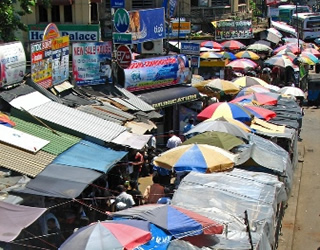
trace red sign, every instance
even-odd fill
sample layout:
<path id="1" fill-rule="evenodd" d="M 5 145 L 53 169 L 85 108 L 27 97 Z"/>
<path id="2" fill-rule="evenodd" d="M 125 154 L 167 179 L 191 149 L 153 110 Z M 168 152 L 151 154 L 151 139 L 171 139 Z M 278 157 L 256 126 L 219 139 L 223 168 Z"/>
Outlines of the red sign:
<path id="1" fill-rule="evenodd" d="M 116 55 L 116 59 L 118 64 L 121 68 L 126 69 L 130 67 L 132 60 L 132 53 L 129 47 L 125 45 L 120 45 L 117 49 Z"/>

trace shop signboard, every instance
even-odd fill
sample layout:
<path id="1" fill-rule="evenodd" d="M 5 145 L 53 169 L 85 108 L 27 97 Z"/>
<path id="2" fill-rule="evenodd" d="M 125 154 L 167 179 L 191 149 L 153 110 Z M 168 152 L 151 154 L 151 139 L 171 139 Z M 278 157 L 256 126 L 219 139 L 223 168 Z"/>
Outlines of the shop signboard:
<path id="1" fill-rule="evenodd" d="M 124 8 L 125 6 L 125 0 L 111 0 L 111 8 Z"/>
<path id="2" fill-rule="evenodd" d="M 26 71 L 26 59 L 25 52 L 23 46 L 21 42 L 11 42 L 13 43 L 8 43 L 0 45 L 0 87 L 4 87 L 4 86 L 13 84 L 22 81 Z"/>
<path id="3" fill-rule="evenodd" d="M 215 37 L 217 41 L 225 40 L 242 39 L 249 39 L 253 38 L 252 20 L 242 20 L 240 21 L 218 21 L 216 22 L 216 26 Z"/>
<path id="4" fill-rule="evenodd" d="M 190 72 L 188 59 L 183 55 L 177 55 L 173 56 L 160 57 L 147 59 L 136 60 L 132 61 L 130 67 L 124 70 L 125 78 L 125 85 L 124 87 L 130 91 L 138 91 L 148 89 L 152 89 L 172 85 L 189 82 L 191 78 L 191 72 Z"/>
<path id="5" fill-rule="evenodd" d="M 116 59 L 118 64 L 122 69 L 126 69 L 126 68 L 130 67 L 130 65 L 132 61 L 132 54 L 131 50 L 128 46 L 124 45 L 120 45 L 117 49 L 116 54 Z"/>
<path id="6" fill-rule="evenodd" d="M 130 18 L 130 25 L 128 30 L 132 35 L 133 43 L 141 43 L 147 41 L 157 40 L 165 38 L 165 27 L 164 8 L 155 8 L 157 9 L 138 10 L 129 12 Z"/>
<path id="7" fill-rule="evenodd" d="M 49 23 L 46 28 L 45 27 L 44 34 L 42 40 L 47 40 L 56 38 L 60 37 L 59 31 L 57 27 L 54 23 Z"/>
<path id="8" fill-rule="evenodd" d="M 111 41 L 107 42 L 102 42 L 80 43 L 73 43 L 72 49 L 73 57 L 72 65 L 73 69 L 73 76 L 77 85 L 93 85 L 100 84 L 108 82 L 111 83 L 112 81 L 111 56 L 112 58 L 112 45 Z"/>
<path id="9" fill-rule="evenodd" d="M 41 42 L 33 43 L 31 45 L 31 77 L 32 81 L 44 87 L 44 88 L 48 88 L 52 86 L 52 50 L 51 48 L 52 44 L 52 40 L 46 40 Z"/>
<path id="10" fill-rule="evenodd" d="M 132 34 L 128 33 L 113 33 L 113 43 L 116 44 L 132 44 Z"/>
<path id="11" fill-rule="evenodd" d="M 190 34 L 191 32 L 191 22 L 183 22 L 179 21 L 181 22 L 173 22 L 171 23 L 172 33 L 176 35 L 179 33 L 180 34 Z"/>
<path id="12" fill-rule="evenodd" d="M 191 56 L 190 60 L 191 68 L 199 68 L 200 66 L 200 57 L 198 56 Z"/>
<path id="13" fill-rule="evenodd" d="M 129 13 L 125 9 L 121 8 L 119 9 L 117 9 L 114 15 L 114 25 L 115 29 L 119 32 L 125 32 L 127 31 L 129 27 L 130 21 Z"/>
<path id="14" fill-rule="evenodd" d="M 99 24 L 83 25 L 76 25 L 58 24 L 57 27 L 61 36 L 65 36 L 69 35 L 70 42 L 92 42 L 99 41 L 100 39 L 100 28 Z M 44 31 L 47 25 L 43 24 L 30 24 L 32 25 L 28 25 L 28 31 L 29 41 L 32 42 L 43 40 L 43 37 Z"/>
<path id="15" fill-rule="evenodd" d="M 181 43 L 181 47 L 180 52 L 181 54 L 192 55 L 199 55 L 200 53 L 200 44 L 198 43 L 182 42 Z"/>
<path id="16" fill-rule="evenodd" d="M 52 40 L 52 84 L 55 85 L 59 84 L 69 79 L 69 36 L 62 36 L 64 37 L 60 37 L 53 39 Z"/>

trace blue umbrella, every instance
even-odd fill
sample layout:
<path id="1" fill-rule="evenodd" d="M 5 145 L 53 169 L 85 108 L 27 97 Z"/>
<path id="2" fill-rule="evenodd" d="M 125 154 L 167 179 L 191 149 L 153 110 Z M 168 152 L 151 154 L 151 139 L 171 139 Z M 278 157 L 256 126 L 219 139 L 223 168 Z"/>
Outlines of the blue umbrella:
<path id="1" fill-rule="evenodd" d="M 223 59 L 228 59 L 232 61 L 233 60 L 239 59 L 234 55 L 234 54 L 230 52 L 225 51 L 220 53 L 223 55 Z"/>

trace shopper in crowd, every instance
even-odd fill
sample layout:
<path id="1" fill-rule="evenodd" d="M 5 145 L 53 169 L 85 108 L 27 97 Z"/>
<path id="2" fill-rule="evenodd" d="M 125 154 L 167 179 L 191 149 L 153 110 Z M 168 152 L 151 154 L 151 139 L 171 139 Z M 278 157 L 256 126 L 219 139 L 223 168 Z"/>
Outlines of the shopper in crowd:
<path id="1" fill-rule="evenodd" d="M 115 200 L 115 207 L 117 211 L 122 210 L 129 208 L 130 208 L 135 205 L 135 202 L 132 196 L 126 192 L 126 189 L 124 185 L 119 185 L 117 188 L 117 190 L 119 193 Z"/>
<path id="2" fill-rule="evenodd" d="M 177 136 L 175 135 L 173 130 L 170 130 L 169 133 L 170 138 L 168 140 L 166 146 L 169 149 L 171 149 L 176 147 L 182 144 L 182 143 L 181 139 Z"/>
<path id="3" fill-rule="evenodd" d="M 152 179 L 153 183 L 153 184 L 148 186 L 145 191 L 143 196 L 145 203 L 154 204 L 155 202 L 156 204 L 159 199 L 160 198 L 164 196 L 164 188 L 159 182 L 159 177 L 156 173 L 156 175 L 154 175 Z"/>
<path id="4" fill-rule="evenodd" d="M 141 190 L 140 192 L 138 185 L 140 184 L 136 181 L 132 180 L 129 182 L 129 186 L 130 188 L 131 189 L 127 190 L 127 193 L 131 195 L 133 197 L 135 204 L 134 206 L 142 205 L 142 195 Z"/>

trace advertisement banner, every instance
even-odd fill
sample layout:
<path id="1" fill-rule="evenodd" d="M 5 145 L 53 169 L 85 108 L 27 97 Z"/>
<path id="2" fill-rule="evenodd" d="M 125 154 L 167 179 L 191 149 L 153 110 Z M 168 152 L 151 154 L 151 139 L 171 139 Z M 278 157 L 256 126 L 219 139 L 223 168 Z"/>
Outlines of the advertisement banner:
<path id="1" fill-rule="evenodd" d="M 52 81 L 53 85 L 56 85 L 65 81 L 68 80 L 69 76 L 69 36 L 64 36 L 52 40 Z"/>
<path id="2" fill-rule="evenodd" d="M 82 25 L 76 25 L 58 24 L 57 26 L 59 30 L 61 36 L 67 36 L 69 35 L 70 42 L 92 42 L 99 41 L 100 39 L 100 25 L 98 24 Z M 29 41 L 38 41 L 43 40 L 44 30 L 45 29 L 47 25 L 45 24 L 30 24 L 32 25 L 28 25 L 28 31 Z"/>
<path id="3" fill-rule="evenodd" d="M 130 91 L 138 91 L 140 90 L 157 88 L 175 84 L 186 83 L 190 81 L 191 77 L 188 60 L 185 55 L 177 55 L 175 56 L 170 56 L 154 58 L 137 60 L 133 61 L 132 62 L 129 68 L 124 70 L 125 78 L 125 85 L 124 87 Z"/>
<path id="4" fill-rule="evenodd" d="M 22 81 L 26 71 L 26 59 L 25 52 L 23 46 L 21 42 L 14 42 L 0 45 L 0 87 L 16 83 Z"/>
<path id="5" fill-rule="evenodd" d="M 176 34 L 180 33 L 181 34 L 190 34 L 191 32 L 191 22 L 180 22 L 180 26 L 179 27 L 179 22 L 172 22 L 171 27 L 172 25 L 172 33 Z"/>
<path id="6" fill-rule="evenodd" d="M 165 25 L 164 12 L 164 8 L 153 9 L 132 11 L 129 12 L 130 18 L 130 23 L 129 27 L 128 32 L 132 34 L 132 43 L 141 43 L 146 41 L 157 40 L 165 38 Z"/>
<path id="7" fill-rule="evenodd" d="M 181 41 L 181 46 L 180 53 L 188 55 L 199 55 L 200 53 L 200 44 L 198 43 L 182 42 Z"/>
<path id="8" fill-rule="evenodd" d="M 112 57 L 112 42 L 110 41 L 108 42 L 102 42 L 80 43 L 73 43 L 72 49 L 73 53 L 73 60 L 72 64 L 73 70 L 73 76 L 75 81 L 77 85 L 93 85 L 100 84 L 108 82 L 112 83 L 111 55 Z"/>
<path id="9" fill-rule="evenodd" d="M 216 25 L 216 30 L 215 34 L 217 42 L 218 41 L 224 40 L 243 39 L 249 39 L 253 38 L 252 20 L 242 20 L 240 21 L 218 21 Z"/>
<path id="10" fill-rule="evenodd" d="M 48 88 L 52 86 L 52 52 L 51 48 L 52 44 L 52 40 L 45 40 L 47 41 L 43 41 L 36 43 L 31 44 L 31 79 L 36 83 L 44 87 L 44 88 Z"/>

